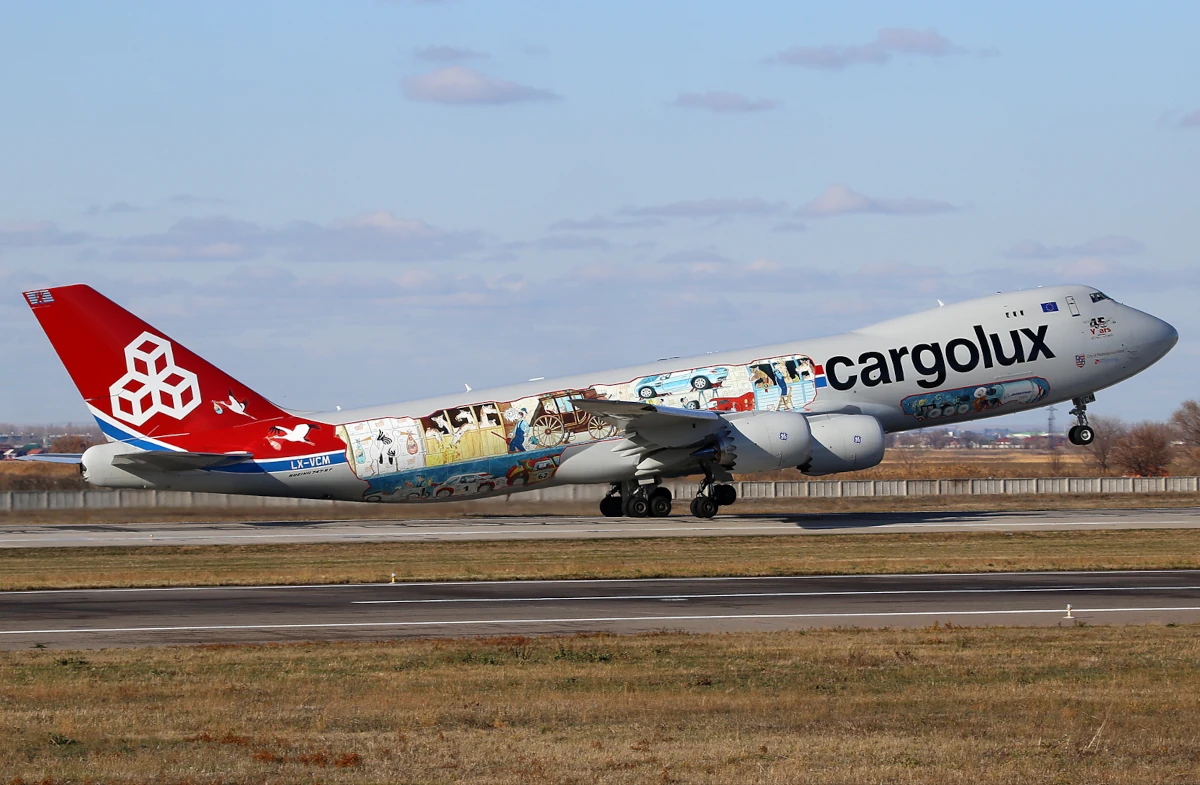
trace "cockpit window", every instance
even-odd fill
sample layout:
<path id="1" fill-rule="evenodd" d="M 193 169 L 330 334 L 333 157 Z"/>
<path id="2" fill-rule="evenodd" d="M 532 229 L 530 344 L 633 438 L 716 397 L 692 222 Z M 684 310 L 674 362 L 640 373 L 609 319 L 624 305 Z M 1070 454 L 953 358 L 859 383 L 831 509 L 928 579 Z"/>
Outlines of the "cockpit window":
<path id="1" fill-rule="evenodd" d="M 1100 302 L 1104 300 L 1110 300 L 1111 298 L 1105 294 L 1099 291 L 1095 291 L 1090 294 L 1091 302 L 1096 303 Z"/>

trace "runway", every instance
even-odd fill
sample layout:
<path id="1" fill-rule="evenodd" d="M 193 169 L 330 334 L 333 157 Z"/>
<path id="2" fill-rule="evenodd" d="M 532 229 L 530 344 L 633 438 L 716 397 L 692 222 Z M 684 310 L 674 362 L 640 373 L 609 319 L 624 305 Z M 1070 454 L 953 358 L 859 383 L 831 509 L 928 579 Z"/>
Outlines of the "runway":
<path id="1" fill-rule="evenodd" d="M 0 524 L 0 547 L 56 547 L 250 544 L 338 542 L 451 541 L 475 540 L 768 535 L 813 535 L 847 533 L 906 533 L 944 531 L 1015 531 L 1200 527 L 1200 508 L 1165 508 L 1159 509 L 1004 512 L 942 512 L 721 515 L 709 521 L 682 515 L 658 519 L 613 519 L 597 517 L 470 517 L 457 519 L 325 521 L 52 524 L 8 523 Z"/>
<path id="2" fill-rule="evenodd" d="M 60 648 L 481 635 L 552 634 L 602 631 L 626 633 L 662 630 L 709 631 L 750 631 L 831 626 L 880 627 L 923 627 L 934 623 L 962 625 L 1050 625 L 1200 622 L 1200 571 L 1144 571 L 677 579 L 486 582 L 203 588 L 63 590 L 0 593 L 0 650 L 42 646 Z"/>

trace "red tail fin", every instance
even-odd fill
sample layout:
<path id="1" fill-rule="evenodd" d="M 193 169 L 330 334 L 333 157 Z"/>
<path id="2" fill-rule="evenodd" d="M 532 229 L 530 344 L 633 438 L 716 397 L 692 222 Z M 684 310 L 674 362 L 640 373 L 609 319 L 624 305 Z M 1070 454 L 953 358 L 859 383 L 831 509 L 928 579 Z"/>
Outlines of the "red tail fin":
<path id="1" fill-rule="evenodd" d="M 287 414 L 236 380 L 84 284 L 25 292 L 24 296 L 102 429 L 113 439 L 126 439 L 131 434 L 159 437 L 227 428 L 256 420 L 271 419 Z"/>

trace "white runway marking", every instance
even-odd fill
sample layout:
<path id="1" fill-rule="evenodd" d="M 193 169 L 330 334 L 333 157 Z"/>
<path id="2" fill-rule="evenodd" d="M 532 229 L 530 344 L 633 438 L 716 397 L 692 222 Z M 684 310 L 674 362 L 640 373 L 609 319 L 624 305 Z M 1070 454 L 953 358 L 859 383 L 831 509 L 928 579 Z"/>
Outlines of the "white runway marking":
<path id="1" fill-rule="evenodd" d="M 945 611 L 911 611 L 844 613 L 744 614 L 571 618 L 415 621 L 407 622 L 350 622 L 271 624 L 134 627 L 118 628 L 100 628 L 9 630 L 0 631 L 0 635 L 42 635 L 211 631 L 370 628 L 411 628 L 415 627 L 491 625 L 698 621 L 732 620 L 889 618 L 896 617 L 937 617 L 1007 615 L 1064 614 L 1063 608 L 1040 609 L 1012 609 Z M 1180 606 L 1176 607 L 1146 607 L 1074 609 L 1073 614 L 1170 612 L 1175 611 L 1200 611 L 1200 606 Z"/>
<path id="2" fill-rule="evenodd" d="M 350 604 L 374 605 L 405 604 L 552 602 L 566 602 L 608 600 L 674 600 L 795 597 L 820 597 L 908 595 L 977 594 L 991 594 L 1140 591 L 1200 590 L 1200 586 L 1139 586 L 1135 587 L 1045 587 L 903 590 L 863 590 L 851 591 L 735 593 L 712 594 L 632 595 L 512 598 L 449 598 L 351 601 Z"/>
<path id="3" fill-rule="evenodd" d="M 697 577 L 688 576 L 655 578 L 606 578 L 602 579 L 582 578 L 560 579 L 398 582 L 317 584 L 237 585 L 154 587 L 50 589 L 3 591 L 0 596 L 39 594 L 94 594 L 148 592 L 229 591 L 293 590 L 302 589 L 347 589 L 385 587 L 399 590 L 407 587 L 565 584 L 569 585 L 592 584 L 658 583 L 675 581 L 698 582 L 735 582 L 780 580 L 789 581 L 827 580 L 831 579 L 866 580 L 893 578 L 920 578 L 1026 576 L 1091 576 L 1178 574 L 1196 575 L 1200 571 L 1182 568 L 1157 570 L 1025 571 L 1010 571 L 954 573 L 890 573 L 779 575 Z"/>

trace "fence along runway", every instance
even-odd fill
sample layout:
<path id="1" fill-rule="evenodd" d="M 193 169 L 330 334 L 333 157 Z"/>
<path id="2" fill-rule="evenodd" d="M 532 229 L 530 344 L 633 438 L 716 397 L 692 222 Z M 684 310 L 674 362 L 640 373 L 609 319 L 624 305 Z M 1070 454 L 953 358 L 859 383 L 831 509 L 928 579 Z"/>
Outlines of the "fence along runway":
<path id="1" fill-rule="evenodd" d="M 845 626 L 869 627 L 928 626 L 935 622 L 962 625 L 1047 625 L 1200 622 L 1200 571 L 1131 572 L 1000 573 L 943 575 L 815 576 L 795 577 L 494 582 L 37 591 L 0 593 L 0 649 L 17 649 L 38 645 L 73 648 L 150 645 L 447 636 L 681 630 L 702 632 Z"/>
<path id="2" fill-rule="evenodd" d="M 1163 508 L 1159 509 L 1008 512 L 941 512 L 723 515 L 707 521 L 680 515 L 662 519 L 616 519 L 581 517 L 478 517 L 457 519 L 326 521 L 299 522 L 289 521 L 58 524 L 0 523 L 0 548 L 177 545 L 268 544 L 339 542 L 457 541 L 665 537 L 830 535 L 850 533 L 906 533 L 972 531 L 1031 531 L 1200 527 L 1200 508 Z"/>

